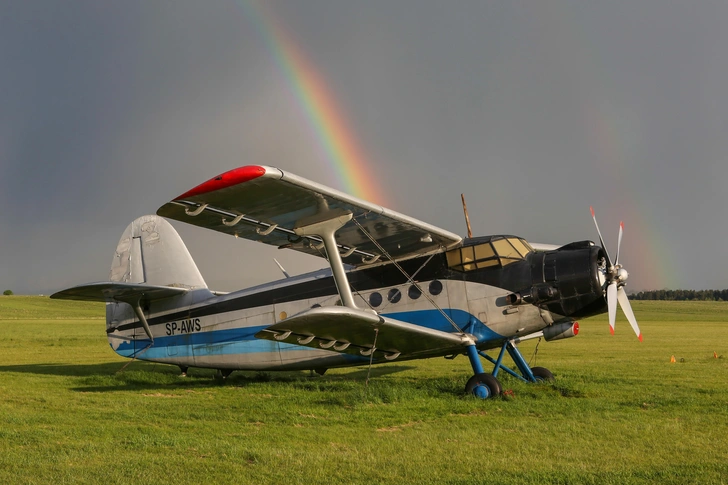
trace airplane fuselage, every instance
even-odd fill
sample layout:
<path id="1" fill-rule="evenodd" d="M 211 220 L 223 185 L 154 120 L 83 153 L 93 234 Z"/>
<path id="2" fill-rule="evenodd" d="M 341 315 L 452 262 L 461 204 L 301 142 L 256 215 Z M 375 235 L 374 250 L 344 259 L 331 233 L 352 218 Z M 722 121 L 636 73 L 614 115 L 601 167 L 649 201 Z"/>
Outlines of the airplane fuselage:
<path id="1" fill-rule="evenodd" d="M 445 332 L 464 332 L 473 337 L 479 351 L 499 347 L 507 340 L 530 335 L 552 325 L 604 312 L 606 304 L 599 276 L 600 248 L 586 242 L 573 244 L 556 251 L 533 251 L 507 258 L 497 254 L 497 242 L 505 236 L 466 239 L 458 249 L 399 261 L 402 271 L 390 263 L 346 272 L 356 306 L 401 321 Z M 205 289 L 193 290 L 173 301 L 153 301 L 143 310 L 152 333 L 153 342 L 130 307 L 124 303 L 107 303 L 107 332 L 110 344 L 119 355 L 189 367 L 207 367 L 220 369 L 267 370 L 322 369 L 369 363 L 369 357 L 262 339 L 255 336 L 261 330 L 312 308 L 341 305 L 340 296 L 330 270 L 320 271 L 286 279 L 223 295 L 216 295 Z M 409 358 L 433 357 L 463 352 L 460 348 L 435 351 Z M 476 251 L 485 245 L 496 248 L 496 254 L 480 261 Z M 473 248 L 473 261 L 465 255 Z"/>

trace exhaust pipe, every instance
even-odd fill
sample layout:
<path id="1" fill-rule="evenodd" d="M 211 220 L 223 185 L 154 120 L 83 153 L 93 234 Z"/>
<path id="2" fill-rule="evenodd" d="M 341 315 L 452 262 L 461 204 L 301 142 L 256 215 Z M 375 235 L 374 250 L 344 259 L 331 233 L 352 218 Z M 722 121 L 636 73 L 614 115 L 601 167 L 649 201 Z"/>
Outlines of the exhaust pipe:
<path id="1" fill-rule="evenodd" d="M 579 326 L 578 322 L 572 321 L 568 321 L 549 326 L 543 329 L 543 334 L 545 341 L 553 341 L 573 337 L 579 334 Z"/>
<path id="2" fill-rule="evenodd" d="M 538 304 L 559 299 L 559 290 L 553 286 L 547 285 L 538 285 L 522 291 L 509 294 L 506 297 L 507 302 L 511 305 L 532 304 Z"/>

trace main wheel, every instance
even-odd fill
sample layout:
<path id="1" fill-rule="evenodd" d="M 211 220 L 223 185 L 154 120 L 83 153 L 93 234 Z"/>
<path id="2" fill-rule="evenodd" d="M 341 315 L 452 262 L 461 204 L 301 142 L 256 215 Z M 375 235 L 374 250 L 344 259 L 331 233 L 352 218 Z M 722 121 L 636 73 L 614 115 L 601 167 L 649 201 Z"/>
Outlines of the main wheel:
<path id="1" fill-rule="evenodd" d="M 484 373 L 473 375 L 468 381 L 465 388 L 466 394 L 471 394 L 479 398 L 484 399 L 500 395 L 502 391 L 501 386 L 497 378 L 490 374 Z"/>
<path id="2" fill-rule="evenodd" d="M 536 379 L 536 382 L 542 382 L 546 381 L 550 382 L 554 380 L 554 376 L 548 369 L 541 367 L 532 367 L 531 371 Z"/>

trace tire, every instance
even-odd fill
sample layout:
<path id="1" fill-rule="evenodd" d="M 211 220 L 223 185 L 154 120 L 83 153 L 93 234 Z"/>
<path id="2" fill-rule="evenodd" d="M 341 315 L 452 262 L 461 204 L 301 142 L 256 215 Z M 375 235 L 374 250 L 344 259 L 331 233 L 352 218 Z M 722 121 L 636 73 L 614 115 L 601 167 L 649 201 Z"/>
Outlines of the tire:
<path id="1" fill-rule="evenodd" d="M 531 368 L 531 370 L 537 382 L 550 382 L 554 381 L 554 377 L 552 373 L 548 369 L 541 367 L 535 367 Z"/>
<path id="2" fill-rule="evenodd" d="M 484 373 L 478 374 L 471 377 L 468 381 L 465 388 L 466 394 L 485 399 L 494 397 L 500 395 L 502 391 L 501 386 L 497 378 L 490 374 Z"/>

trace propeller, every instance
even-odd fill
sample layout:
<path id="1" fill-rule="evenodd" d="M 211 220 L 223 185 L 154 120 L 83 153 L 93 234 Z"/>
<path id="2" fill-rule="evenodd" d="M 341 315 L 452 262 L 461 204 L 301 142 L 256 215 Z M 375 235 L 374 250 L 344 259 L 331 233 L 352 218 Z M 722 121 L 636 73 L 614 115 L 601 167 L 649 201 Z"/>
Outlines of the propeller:
<path id="1" fill-rule="evenodd" d="M 606 266 L 603 271 L 604 283 L 606 286 L 606 291 L 610 331 L 613 335 L 616 320 L 617 306 L 619 305 L 640 341 L 644 340 L 643 339 L 627 296 L 624 287 L 629 274 L 619 263 L 620 250 L 624 229 L 624 223 L 620 222 L 617 251 L 615 260 L 613 265 L 607 250 L 598 225 L 593 207 L 590 207 L 590 209 L 595 226 L 598 233 L 600 242 L 606 257 Z"/>

